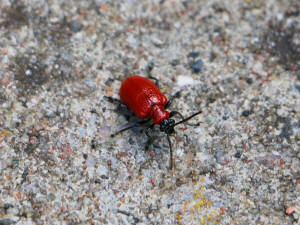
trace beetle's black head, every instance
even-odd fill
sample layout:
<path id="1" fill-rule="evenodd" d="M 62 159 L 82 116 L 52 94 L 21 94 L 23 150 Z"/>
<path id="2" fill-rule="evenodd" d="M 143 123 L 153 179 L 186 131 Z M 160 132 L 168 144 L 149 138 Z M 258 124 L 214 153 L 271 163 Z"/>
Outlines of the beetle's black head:
<path id="1" fill-rule="evenodd" d="M 160 124 L 160 131 L 165 132 L 167 134 L 174 134 L 175 130 L 174 131 L 175 120 L 167 118 L 168 119 L 163 120 Z"/>

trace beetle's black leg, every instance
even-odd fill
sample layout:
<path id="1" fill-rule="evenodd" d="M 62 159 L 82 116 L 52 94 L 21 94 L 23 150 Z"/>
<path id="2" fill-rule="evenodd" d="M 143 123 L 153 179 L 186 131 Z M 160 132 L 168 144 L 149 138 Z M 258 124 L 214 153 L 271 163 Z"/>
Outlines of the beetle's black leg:
<path id="1" fill-rule="evenodd" d="M 111 134 L 110 136 L 113 137 L 125 131 L 135 127 L 138 127 L 150 121 L 151 119 L 150 117 L 149 119 L 136 122 L 137 123 L 134 123 L 130 126 L 122 129 L 116 132 Z"/>
<path id="2" fill-rule="evenodd" d="M 159 80 L 151 75 L 151 71 L 153 70 L 154 64 L 153 62 L 149 63 L 148 64 L 146 70 L 148 78 L 151 79 L 155 80 L 155 83 L 158 88 L 159 86 Z"/>
<path id="3" fill-rule="evenodd" d="M 154 77 L 149 74 L 148 73 L 148 78 L 155 80 L 155 83 L 158 88 L 159 86 L 159 80 L 158 79 Z"/>
<path id="4" fill-rule="evenodd" d="M 104 96 L 104 98 L 108 99 L 109 101 L 115 103 L 123 105 L 125 104 L 121 101 L 121 99 L 116 98 L 108 96 Z"/>
<path id="5" fill-rule="evenodd" d="M 173 117 L 175 115 L 179 115 L 183 121 L 184 117 L 181 115 L 182 114 L 177 111 L 172 111 L 171 113 L 170 111 L 170 116 L 168 117 Z"/>
<path id="6" fill-rule="evenodd" d="M 148 137 L 148 138 L 147 142 L 145 146 L 145 150 L 148 151 L 150 146 L 153 142 L 154 141 L 152 137 Z"/>
<path id="7" fill-rule="evenodd" d="M 168 109 L 170 105 L 171 105 L 173 100 L 175 99 L 173 98 L 177 98 L 181 96 L 180 95 L 181 91 L 176 92 L 170 99 L 169 99 L 164 108 L 167 109 Z"/>
<path id="8" fill-rule="evenodd" d="M 149 132 L 150 129 L 153 129 L 155 124 L 154 123 L 152 124 L 148 127 L 147 126 L 146 133 L 147 137 L 150 137 Z"/>
<path id="9" fill-rule="evenodd" d="M 149 146 L 153 143 L 153 139 L 149 134 L 149 130 L 154 128 L 155 123 L 154 125 L 154 123 L 152 124 L 151 125 L 147 127 L 146 132 L 145 132 L 148 138 L 148 140 L 146 144 L 146 150 L 149 150 Z"/>

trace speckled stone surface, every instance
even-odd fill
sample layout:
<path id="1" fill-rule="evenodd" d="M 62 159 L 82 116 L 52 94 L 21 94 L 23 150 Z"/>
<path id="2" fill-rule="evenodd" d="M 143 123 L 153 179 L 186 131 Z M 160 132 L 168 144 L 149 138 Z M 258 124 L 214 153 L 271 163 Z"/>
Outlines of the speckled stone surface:
<path id="1" fill-rule="evenodd" d="M 0 224 L 218 224 L 299 224 L 300 207 L 300 4 L 298 0 L 192 1 L 159 0 L 147 1 L 130 0 L 116 1 L 48 1 L 32 0 L 15 1 L 1 0 L 0 5 Z M 174 170 L 168 171 L 169 151 L 167 139 L 157 128 L 151 132 L 153 141 L 145 151 L 148 140 L 143 128 L 134 128 L 111 139 L 110 134 L 137 120 L 125 109 L 108 101 L 104 96 L 118 97 L 118 92 L 121 82 L 128 76 L 135 74 L 146 76 L 146 69 L 150 63 L 154 65 L 152 75 L 159 79 L 162 92 L 168 97 L 182 89 L 180 98 L 175 99 L 171 108 L 187 116 L 201 109 L 203 113 L 189 121 L 199 126 L 179 125 L 176 129 L 177 133 L 171 137 L 174 152 Z"/>

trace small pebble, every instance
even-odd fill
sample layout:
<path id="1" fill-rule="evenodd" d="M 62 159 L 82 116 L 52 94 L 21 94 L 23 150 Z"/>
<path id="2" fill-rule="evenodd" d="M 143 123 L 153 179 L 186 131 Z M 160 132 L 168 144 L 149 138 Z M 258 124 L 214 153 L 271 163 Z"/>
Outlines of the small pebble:
<path id="1" fill-rule="evenodd" d="M 94 181 L 95 183 L 99 183 L 100 185 L 101 181 L 99 178 L 98 179 L 97 177 Z M 103 174 L 102 176 L 104 176 Z"/>
<path id="2" fill-rule="evenodd" d="M 262 71 L 263 67 L 262 63 L 260 62 L 256 62 L 253 66 L 253 70 L 258 73 Z"/>
<path id="3" fill-rule="evenodd" d="M 194 84 L 194 81 L 192 77 L 186 76 L 178 76 L 177 83 L 178 86 L 182 87 L 188 85 Z"/>
<path id="4" fill-rule="evenodd" d="M 86 160 L 85 164 L 87 165 L 85 166 L 91 167 L 95 166 L 96 162 L 95 163 L 95 158 L 91 155 L 90 154 Z"/>
<path id="5" fill-rule="evenodd" d="M 17 223 L 17 221 L 15 221 L 9 218 L 10 219 L 0 219 L 0 224 L 3 225 L 8 225 Z"/>
<path id="6" fill-rule="evenodd" d="M 131 138 L 129 138 L 129 141 L 128 141 L 130 145 L 132 145 L 136 142 Z"/>
<path id="7" fill-rule="evenodd" d="M 3 207 L 6 211 L 8 208 L 9 208 L 13 206 L 13 205 L 9 203 L 5 203 Z"/>
<path id="8" fill-rule="evenodd" d="M 177 74 L 181 74 L 184 73 L 185 69 L 184 66 L 180 65 L 177 65 L 176 68 L 176 72 Z"/>
<path id="9" fill-rule="evenodd" d="M 71 31 L 75 32 L 79 32 L 82 28 L 82 23 L 81 25 L 80 21 L 76 20 L 74 20 L 69 23 L 69 27 L 71 30 Z"/>
<path id="10" fill-rule="evenodd" d="M 108 173 L 108 169 L 104 166 L 99 166 L 97 169 L 97 173 L 100 174 L 101 174 L 101 177 L 103 180 L 102 175 L 104 175 Z"/>
<path id="11" fill-rule="evenodd" d="M 272 194 L 276 192 L 276 190 L 274 189 L 269 189 L 269 193 Z"/>
<path id="12" fill-rule="evenodd" d="M 300 219 L 299 218 L 299 214 L 297 213 L 293 213 L 293 218 L 296 220 Z"/>
<path id="13" fill-rule="evenodd" d="M 224 126 L 224 130 L 227 131 L 232 131 L 232 127 L 230 123 L 225 123 Z"/>
<path id="14" fill-rule="evenodd" d="M 4 86 L 7 86 L 11 81 L 11 77 L 7 74 L 5 73 L 0 81 L 0 84 Z"/>
<path id="15" fill-rule="evenodd" d="M 33 64 L 37 62 L 37 57 L 34 55 L 32 55 L 29 60 L 31 64 L 32 63 Z"/>
<path id="16" fill-rule="evenodd" d="M 224 120 L 226 120 L 230 117 L 226 115 L 225 115 L 221 118 Z"/>
<path id="17" fill-rule="evenodd" d="M 217 84 L 219 80 L 218 79 L 217 77 L 213 77 L 211 81 L 212 81 L 213 84 Z"/>
<path id="18" fill-rule="evenodd" d="M 227 165 L 229 161 L 228 152 L 226 151 L 220 151 L 222 152 L 218 152 L 214 155 L 216 159 L 217 163 L 221 164 L 222 165 Z"/>
<path id="19" fill-rule="evenodd" d="M 79 133 L 83 134 L 87 134 L 87 130 L 82 128 L 79 130 Z"/>
<path id="20" fill-rule="evenodd" d="M 200 59 L 198 60 L 191 65 L 191 69 L 195 72 L 197 73 L 200 72 L 204 64 L 202 60 Z"/>
<path id="21" fill-rule="evenodd" d="M 253 79 L 251 78 L 247 78 L 246 80 L 247 84 L 251 85 L 253 83 Z"/>
<path id="22" fill-rule="evenodd" d="M 26 70 L 25 74 L 28 76 L 31 76 L 32 75 L 32 71 L 30 70 Z"/>
<path id="23" fill-rule="evenodd" d="M 92 143 L 92 147 L 93 149 L 97 148 L 99 144 L 98 143 L 98 142 L 93 140 Z"/>
<path id="24" fill-rule="evenodd" d="M 100 175 L 101 179 L 109 179 L 109 177 L 105 175 L 101 175 L 101 177 Z"/>
<path id="25" fill-rule="evenodd" d="M 288 215 L 292 214 L 295 210 L 292 206 L 288 206 L 290 207 L 287 207 L 285 213 L 286 211 L 287 216 Z"/>
<path id="26" fill-rule="evenodd" d="M 235 153 L 234 157 L 237 158 L 241 158 L 242 153 L 239 151 Z"/>
<path id="27" fill-rule="evenodd" d="M 198 57 L 200 53 L 199 52 L 195 52 L 193 51 L 189 53 L 188 53 L 187 57 L 190 58 L 188 57 L 194 58 Z"/>
<path id="28" fill-rule="evenodd" d="M 52 201 L 54 201 L 56 198 L 55 194 L 51 193 L 49 194 L 48 195 L 48 199 Z"/>
<path id="29" fill-rule="evenodd" d="M 250 113 L 249 110 L 245 110 L 242 112 L 242 116 L 247 117 L 248 117 Z"/>

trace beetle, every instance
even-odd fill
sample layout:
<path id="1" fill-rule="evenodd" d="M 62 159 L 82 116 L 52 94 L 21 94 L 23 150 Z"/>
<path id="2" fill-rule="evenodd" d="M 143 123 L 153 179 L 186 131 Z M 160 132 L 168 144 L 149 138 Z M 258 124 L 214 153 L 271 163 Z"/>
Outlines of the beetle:
<path id="1" fill-rule="evenodd" d="M 175 111 L 168 112 L 167 109 L 171 104 L 174 98 L 178 97 L 180 92 L 178 92 L 168 100 L 165 95 L 160 92 L 158 80 L 150 75 L 146 78 L 138 75 L 133 75 L 126 78 L 122 83 L 119 91 L 119 95 L 121 100 L 106 96 L 109 100 L 120 102 L 118 103 L 124 104 L 137 116 L 145 120 L 140 121 L 135 123 L 128 127 L 122 129 L 112 134 L 111 133 L 111 138 L 131 128 L 141 126 L 147 123 L 151 120 L 153 120 L 153 124 L 149 125 L 146 131 L 146 134 L 149 138 L 149 130 L 154 128 L 156 124 L 160 124 L 160 131 L 166 133 L 170 151 L 170 164 L 169 169 L 171 170 L 173 165 L 172 158 L 172 147 L 170 139 L 170 135 L 175 133 L 174 127 L 189 120 L 202 112 L 201 110 L 197 112 L 186 118 L 183 117 L 179 112 Z M 181 117 L 181 121 L 175 123 L 175 119 L 171 119 L 174 115 L 178 115 Z M 155 80 L 155 83 L 150 80 L 151 79 Z"/>

